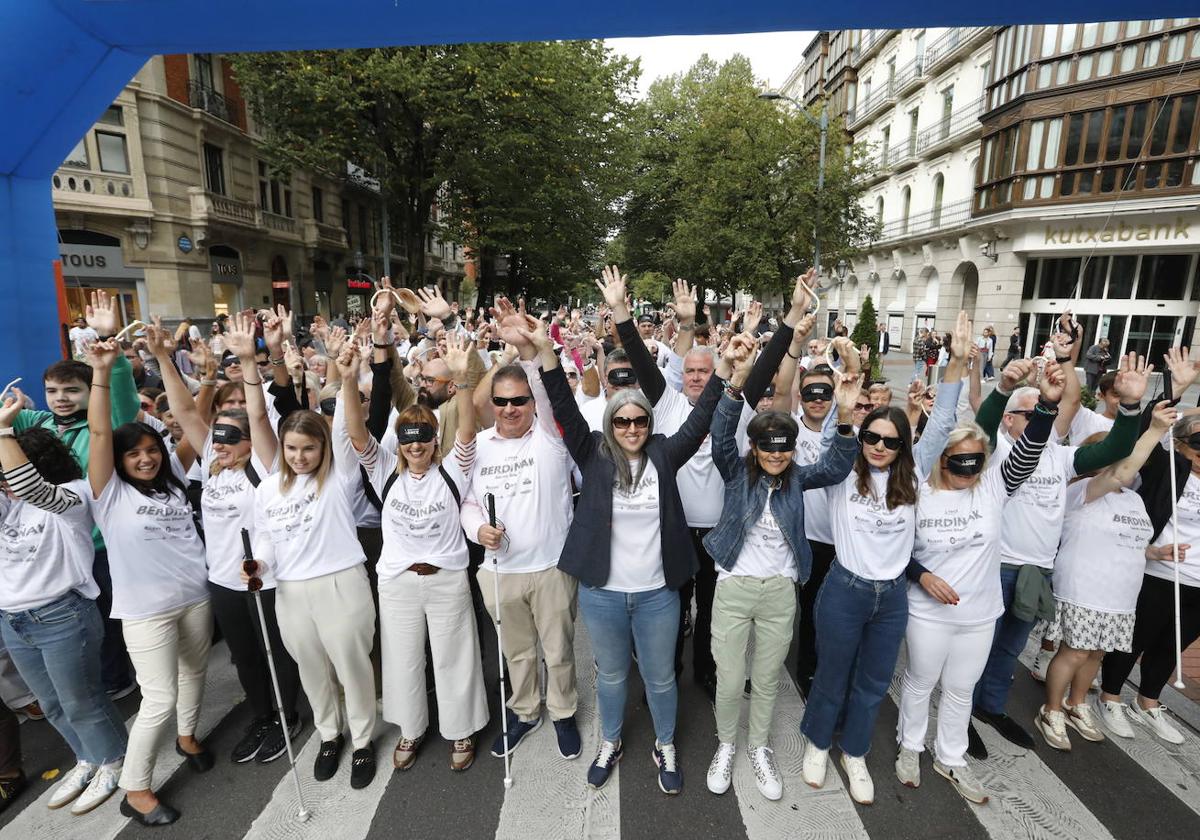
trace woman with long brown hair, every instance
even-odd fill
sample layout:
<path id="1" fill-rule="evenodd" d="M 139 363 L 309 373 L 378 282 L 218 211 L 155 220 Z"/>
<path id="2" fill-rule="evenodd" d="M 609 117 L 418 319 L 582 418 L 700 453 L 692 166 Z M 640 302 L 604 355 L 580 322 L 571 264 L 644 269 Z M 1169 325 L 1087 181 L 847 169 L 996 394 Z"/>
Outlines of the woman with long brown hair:
<path id="1" fill-rule="evenodd" d="M 900 408 L 882 407 L 869 412 L 860 427 L 861 447 L 851 474 L 839 484 L 826 488 L 837 556 L 820 589 L 814 609 L 818 662 L 800 731 L 809 739 L 801 772 L 806 783 L 817 788 L 823 786 L 835 730 L 840 728 L 839 744 L 852 798 L 861 805 L 872 804 L 875 791 L 865 761 L 880 703 L 888 689 L 909 616 L 905 570 L 912 555 L 915 536 L 917 490 L 923 476 L 928 475 L 944 448 L 955 421 L 955 410 L 970 341 L 970 328 L 966 313 L 961 312 L 953 334 L 951 358 L 932 414 L 920 441 L 914 445 L 908 417 Z"/>

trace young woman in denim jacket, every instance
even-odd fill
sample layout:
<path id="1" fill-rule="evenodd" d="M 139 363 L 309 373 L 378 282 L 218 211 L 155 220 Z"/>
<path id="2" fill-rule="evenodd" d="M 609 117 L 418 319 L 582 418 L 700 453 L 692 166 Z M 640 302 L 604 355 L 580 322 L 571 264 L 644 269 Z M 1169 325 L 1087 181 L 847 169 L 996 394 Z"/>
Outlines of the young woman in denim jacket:
<path id="1" fill-rule="evenodd" d="M 837 556 L 821 588 L 815 607 L 818 664 L 800 730 L 808 739 L 801 775 L 811 787 L 823 787 L 836 729 L 852 798 L 861 805 L 873 803 L 874 787 L 865 760 L 880 703 L 888 689 L 909 616 L 905 570 L 912 555 L 915 536 L 917 488 L 932 469 L 955 424 L 955 411 L 972 336 L 966 313 L 961 311 L 952 337 L 952 354 L 933 410 L 920 441 L 913 445 L 911 427 L 903 410 L 878 407 L 864 419 L 859 434 L 862 445 L 852 473 L 840 484 L 826 488 Z"/>
<path id="2" fill-rule="evenodd" d="M 713 460 L 726 484 L 722 517 L 703 541 L 719 568 L 713 607 L 712 648 L 717 670 L 715 713 L 719 743 L 708 773 L 707 784 L 712 793 L 723 794 L 730 784 L 749 636 L 753 627 L 755 640 L 747 754 L 760 794 L 774 801 L 782 797 L 782 782 L 768 743 L 779 673 L 791 644 L 796 608 L 796 583 L 807 581 L 813 563 L 804 525 L 804 490 L 839 484 L 850 472 L 858 447 L 850 421 L 860 389 L 859 377 L 835 373 L 840 380 L 835 392 L 839 424 L 822 457 L 813 465 L 794 464 L 798 425 L 789 413 L 771 410 L 756 415 L 746 428 L 751 451 L 740 459 L 736 431 L 745 403 L 738 387 L 727 388 L 712 423 Z M 803 334 L 811 330 L 812 316 L 800 319 L 803 309 L 794 305 L 754 366 L 755 380 L 771 378 L 793 338 L 793 331 Z M 747 377 L 748 360 L 734 370 L 729 385 L 740 386 Z"/>

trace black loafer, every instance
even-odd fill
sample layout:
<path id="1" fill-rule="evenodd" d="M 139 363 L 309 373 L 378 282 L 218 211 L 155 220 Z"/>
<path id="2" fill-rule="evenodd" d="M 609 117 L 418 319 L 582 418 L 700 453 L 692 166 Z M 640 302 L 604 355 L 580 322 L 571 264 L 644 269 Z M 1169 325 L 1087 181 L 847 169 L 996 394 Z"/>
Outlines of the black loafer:
<path id="1" fill-rule="evenodd" d="M 132 819 L 142 825 L 150 827 L 169 825 L 178 820 L 180 816 L 179 812 L 160 801 L 152 811 L 147 814 L 143 814 L 132 806 L 127 799 L 122 799 L 119 810 L 121 814 Z"/>
<path id="2" fill-rule="evenodd" d="M 1019 747 L 1029 750 L 1036 750 L 1036 744 L 1032 735 L 1008 715 L 1004 713 L 994 714 L 981 709 L 975 709 L 972 713 L 975 718 L 989 724 L 1004 738 Z"/>
<path id="3" fill-rule="evenodd" d="M 367 787 L 375 777 L 376 771 L 376 764 L 373 745 L 353 751 L 350 784 L 353 789 L 361 789 Z"/>
<path id="4" fill-rule="evenodd" d="M 186 763 L 190 770 L 197 773 L 204 773 L 211 769 L 214 765 L 214 759 L 211 753 L 207 750 L 203 750 L 199 753 L 194 754 L 186 752 L 181 746 L 177 740 L 175 744 L 175 749 L 178 754 L 186 759 Z"/>
<path id="5" fill-rule="evenodd" d="M 968 743 L 967 754 L 971 757 L 977 760 L 985 760 L 989 757 L 987 748 L 973 723 L 968 723 Z"/>
<path id="6" fill-rule="evenodd" d="M 340 734 L 332 741 L 322 741 L 314 765 L 314 778 L 318 781 L 325 781 L 331 778 L 336 774 L 339 762 L 339 757 L 344 745 L 344 736 Z"/>

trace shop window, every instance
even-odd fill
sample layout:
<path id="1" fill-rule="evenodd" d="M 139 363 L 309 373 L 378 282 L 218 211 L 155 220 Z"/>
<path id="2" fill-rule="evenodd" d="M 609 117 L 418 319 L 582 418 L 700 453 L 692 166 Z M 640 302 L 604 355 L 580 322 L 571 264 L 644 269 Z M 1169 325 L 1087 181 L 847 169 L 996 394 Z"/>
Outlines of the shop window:
<path id="1" fill-rule="evenodd" d="M 1104 287 L 1109 265 L 1109 257 L 1094 257 L 1087 262 L 1083 269 L 1080 297 L 1087 299 L 1102 299 L 1104 295 Z"/>
<path id="2" fill-rule="evenodd" d="M 1137 298 L 1143 300 L 1183 300 L 1188 269 L 1191 261 L 1190 255 L 1175 254 L 1142 256 L 1137 293 Z"/>
<path id="3" fill-rule="evenodd" d="M 1108 287 L 1106 295 L 1107 299 L 1117 299 L 1128 300 L 1132 295 L 1137 266 L 1138 257 L 1134 256 L 1113 256 Z"/>
<path id="4" fill-rule="evenodd" d="M 1039 297 L 1044 298 L 1066 298 L 1073 297 L 1081 266 L 1081 258 L 1043 259 Z"/>
<path id="5" fill-rule="evenodd" d="M 1022 300 L 1030 300 L 1034 299 L 1038 267 L 1040 266 L 1040 261 L 1036 259 L 1029 259 L 1026 265 L 1022 293 Z"/>

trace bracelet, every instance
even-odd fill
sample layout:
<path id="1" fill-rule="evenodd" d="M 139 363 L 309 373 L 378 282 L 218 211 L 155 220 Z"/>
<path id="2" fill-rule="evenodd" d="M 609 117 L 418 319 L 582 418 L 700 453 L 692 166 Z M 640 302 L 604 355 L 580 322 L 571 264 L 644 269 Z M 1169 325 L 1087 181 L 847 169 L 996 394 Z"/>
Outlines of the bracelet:
<path id="1" fill-rule="evenodd" d="M 790 347 L 786 352 L 789 357 L 797 361 L 801 360 L 801 355 L 793 355 L 790 351 Z"/>
<path id="2" fill-rule="evenodd" d="M 1056 362 L 1061 365 L 1065 364 L 1071 361 L 1071 356 L 1065 357 L 1056 357 Z"/>
<path id="3" fill-rule="evenodd" d="M 282 357 L 278 358 L 270 358 L 269 360 L 270 364 L 281 367 L 285 365 L 285 359 Z"/>
<path id="4" fill-rule="evenodd" d="M 682 332 L 685 331 L 691 331 L 695 329 L 695 322 L 684 324 L 678 324 L 677 329 Z"/>
<path id="5" fill-rule="evenodd" d="M 742 388 L 735 386 L 731 384 L 727 384 L 725 388 L 724 393 L 732 399 L 737 400 L 743 400 Z"/>
<path id="6" fill-rule="evenodd" d="M 455 382 L 454 385 L 457 389 L 468 389 L 472 386 L 467 382 L 461 383 Z"/>
<path id="7" fill-rule="evenodd" d="M 0 428 L 0 438 L 7 437 L 15 437 L 15 432 L 14 428 L 10 426 L 11 427 L 6 427 Z"/>
<path id="8" fill-rule="evenodd" d="M 217 379 L 201 379 L 200 383 L 202 387 L 216 387 L 217 383 Z"/>
<path id="9" fill-rule="evenodd" d="M 103 336 L 98 336 L 98 341 L 108 341 L 114 338 L 114 334 Z"/>
<path id="10" fill-rule="evenodd" d="M 243 384 L 247 385 L 256 386 L 260 386 L 263 384 L 261 380 L 259 381 L 252 381 L 243 379 Z"/>
<path id="11" fill-rule="evenodd" d="M 392 349 L 395 345 L 391 343 L 385 343 L 373 342 L 373 347 L 377 349 Z"/>
<path id="12" fill-rule="evenodd" d="M 91 387 L 100 388 L 106 389 L 106 390 L 110 389 L 110 386 L 97 383 L 91 383 Z"/>

